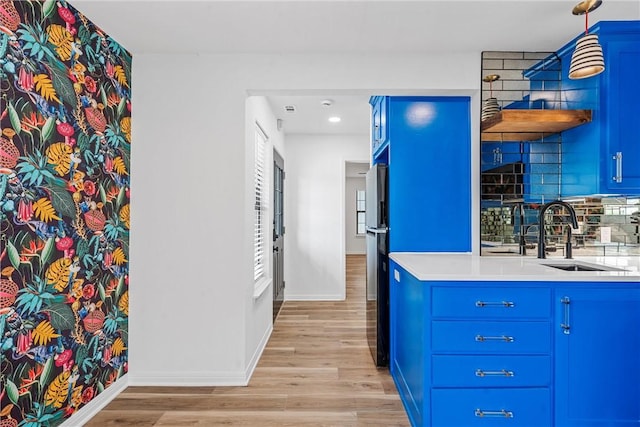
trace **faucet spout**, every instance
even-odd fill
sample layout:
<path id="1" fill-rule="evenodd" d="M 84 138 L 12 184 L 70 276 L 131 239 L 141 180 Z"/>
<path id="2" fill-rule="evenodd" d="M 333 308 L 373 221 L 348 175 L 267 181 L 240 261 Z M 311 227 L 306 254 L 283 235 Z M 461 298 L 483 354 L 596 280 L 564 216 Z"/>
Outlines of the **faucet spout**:
<path id="1" fill-rule="evenodd" d="M 569 212 L 570 226 L 571 227 L 568 231 L 566 244 L 565 255 L 566 258 L 572 258 L 571 234 L 571 228 L 577 229 L 578 225 L 577 217 L 574 208 L 566 202 L 562 201 L 553 201 L 547 203 L 540 208 L 538 219 L 539 228 L 538 245 L 538 258 L 542 259 L 546 258 L 545 245 L 545 222 L 544 222 L 546 211 L 553 206 L 560 206 L 565 208 Z"/>

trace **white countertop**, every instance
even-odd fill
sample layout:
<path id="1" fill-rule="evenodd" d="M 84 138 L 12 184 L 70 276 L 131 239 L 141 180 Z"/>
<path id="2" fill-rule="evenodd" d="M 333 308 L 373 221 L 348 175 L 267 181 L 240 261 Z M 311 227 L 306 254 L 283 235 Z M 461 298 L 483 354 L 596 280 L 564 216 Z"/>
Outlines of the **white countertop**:
<path id="1" fill-rule="evenodd" d="M 579 257 L 568 259 L 554 257 L 545 259 L 515 256 L 508 257 L 496 256 L 480 256 L 467 253 L 390 253 L 390 258 L 420 280 L 461 281 L 553 281 L 608 282 L 612 281 L 621 282 L 640 282 L 640 257 L 636 256 Z M 542 265 L 540 264 L 577 264 L 611 269 L 608 271 L 567 271 Z"/>

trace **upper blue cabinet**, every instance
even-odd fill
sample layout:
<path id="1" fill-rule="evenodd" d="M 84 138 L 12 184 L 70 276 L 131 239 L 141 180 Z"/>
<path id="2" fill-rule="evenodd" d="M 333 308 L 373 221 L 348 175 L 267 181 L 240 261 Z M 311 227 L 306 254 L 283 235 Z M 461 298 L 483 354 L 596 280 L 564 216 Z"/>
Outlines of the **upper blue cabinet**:
<path id="1" fill-rule="evenodd" d="M 372 107 L 372 153 L 374 163 L 388 163 L 389 189 L 389 247 L 392 252 L 471 252 L 471 184 L 470 97 L 373 97 L 371 101 Z"/>
<path id="2" fill-rule="evenodd" d="M 386 123 L 387 119 L 387 113 L 388 97 L 380 96 L 375 96 L 370 99 L 370 103 L 372 107 L 372 118 L 371 123 L 372 127 L 371 132 L 371 144 L 373 160 L 374 163 L 386 163 L 386 160 L 383 160 L 385 150 L 388 144 L 388 136 Z"/>
<path id="3" fill-rule="evenodd" d="M 562 93 L 569 108 L 591 109 L 593 113 L 592 122 L 562 133 L 562 174 L 561 193 L 563 197 L 605 194 L 633 196 L 640 195 L 640 79 L 637 74 L 640 69 L 640 21 L 599 22 L 590 29 L 590 33 L 598 34 L 605 58 L 605 71 L 597 76 L 579 80 L 568 80 L 568 71 L 576 40 L 568 44 L 559 51 L 563 66 Z"/>

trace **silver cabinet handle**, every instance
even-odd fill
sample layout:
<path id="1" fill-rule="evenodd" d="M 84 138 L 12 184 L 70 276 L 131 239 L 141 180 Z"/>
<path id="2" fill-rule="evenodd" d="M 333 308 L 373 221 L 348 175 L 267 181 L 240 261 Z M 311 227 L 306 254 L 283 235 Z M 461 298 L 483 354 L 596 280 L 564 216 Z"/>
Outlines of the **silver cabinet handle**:
<path id="1" fill-rule="evenodd" d="M 514 416 L 513 412 L 502 409 L 498 411 L 488 411 L 480 409 L 476 409 L 475 412 L 475 416 L 478 417 L 496 417 L 513 418 Z"/>
<path id="2" fill-rule="evenodd" d="M 475 372 L 475 376 L 479 377 L 492 376 L 498 376 L 511 377 L 515 376 L 513 371 L 503 370 L 505 369 L 498 371 L 485 371 L 481 369 L 477 369 Z"/>
<path id="3" fill-rule="evenodd" d="M 615 159 L 616 165 L 616 175 L 612 178 L 614 182 L 621 183 L 623 180 L 622 161 L 623 157 L 623 153 L 621 152 L 616 152 L 616 154 L 612 157 L 614 161 Z"/>
<path id="4" fill-rule="evenodd" d="M 515 341 L 514 337 L 506 336 L 505 335 L 499 336 L 488 336 L 476 335 L 475 340 L 475 341 L 479 342 L 490 341 L 496 341 L 513 342 Z"/>
<path id="5" fill-rule="evenodd" d="M 564 314 L 564 320 L 561 326 L 563 333 L 567 335 L 570 334 L 570 304 L 571 302 L 569 297 L 566 296 L 561 299 L 561 303 L 563 304 Z"/>
<path id="6" fill-rule="evenodd" d="M 515 306 L 514 302 L 506 301 L 495 302 L 483 301 L 479 300 L 475 302 L 475 306 L 481 308 L 489 306 L 501 306 L 507 308 L 511 308 Z"/>

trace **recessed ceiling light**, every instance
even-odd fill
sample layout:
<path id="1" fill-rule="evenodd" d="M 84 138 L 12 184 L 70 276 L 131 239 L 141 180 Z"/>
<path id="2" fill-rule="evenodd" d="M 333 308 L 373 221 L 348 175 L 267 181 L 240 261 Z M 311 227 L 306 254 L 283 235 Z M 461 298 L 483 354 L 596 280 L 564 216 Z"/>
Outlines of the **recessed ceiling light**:
<path id="1" fill-rule="evenodd" d="M 329 122 L 333 123 L 337 123 L 341 121 L 341 118 L 336 116 L 329 117 Z"/>

